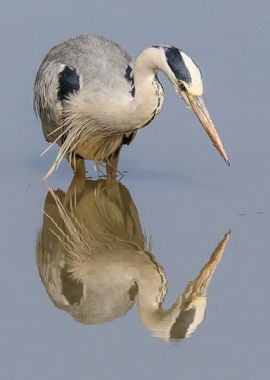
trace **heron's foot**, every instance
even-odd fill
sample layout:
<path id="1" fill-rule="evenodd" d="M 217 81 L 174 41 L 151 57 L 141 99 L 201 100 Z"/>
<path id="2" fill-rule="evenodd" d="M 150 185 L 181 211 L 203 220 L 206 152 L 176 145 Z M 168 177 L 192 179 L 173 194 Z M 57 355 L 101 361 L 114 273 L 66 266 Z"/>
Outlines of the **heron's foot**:
<path id="1" fill-rule="evenodd" d="M 124 174 L 117 170 L 120 152 L 121 147 L 119 147 L 114 153 L 110 155 L 106 161 L 106 168 L 107 180 L 110 181 L 115 181 L 117 180 L 117 176 L 120 176 L 120 181 L 124 175 Z"/>
<path id="2" fill-rule="evenodd" d="M 104 165 L 101 163 L 102 164 L 98 163 L 98 164 L 96 163 L 95 162 L 94 167 L 98 174 L 98 177 L 99 179 L 106 178 L 106 175 L 104 171 L 103 172 Z"/>
<path id="3" fill-rule="evenodd" d="M 117 179 L 117 169 L 115 169 L 111 167 L 107 164 L 106 167 L 106 172 L 107 180 L 110 181 L 116 181 Z"/>
<path id="4" fill-rule="evenodd" d="M 106 165 L 106 169 L 107 179 L 109 181 L 114 181 L 118 180 L 121 181 L 123 177 L 124 177 L 126 173 L 108 166 L 109 165 Z"/>
<path id="5" fill-rule="evenodd" d="M 117 172 L 116 175 L 117 176 L 119 181 L 120 181 L 124 178 L 127 173 L 127 171 L 125 171 L 121 172 L 121 171 L 117 169 L 116 172 Z"/>

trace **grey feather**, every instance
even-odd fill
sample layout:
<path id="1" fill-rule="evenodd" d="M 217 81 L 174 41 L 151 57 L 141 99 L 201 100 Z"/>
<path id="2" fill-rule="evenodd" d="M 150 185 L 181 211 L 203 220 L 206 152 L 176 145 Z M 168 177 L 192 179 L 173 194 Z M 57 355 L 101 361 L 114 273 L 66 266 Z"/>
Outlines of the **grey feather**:
<path id="1" fill-rule="evenodd" d="M 112 41 L 99 36 L 80 36 L 64 42 L 56 46 L 50 50 L 44 59 L 38 71 L 35 82 L 34 89 L 34 107 L 36 112 L 40 117 L 43 124 L 46 124 L 45 133 L 46 138 L 50 141 L 54 141 L 55 136 L 49 135 L 55 128 L 62 116 L 64 106 L 58 99 L 57 94 L 59 86 L 58 75 L 65 65 L 70 66 L 75 68 L 80 77 L 80 96 L 84 102 L 95 102 L 97 92 L 102 99 L 103 107 L 106 103 L 104 102 L 104 94 L 107 99 L 110 97 L 109 92 L 113 93 L 122 91 L 129 92 L 130 86 L 123 76 L 127 66 L 131 62 L 131 58 L 125 51 Z M 48 128 L 48 124 L 52 124 L 52 128 Z M 97 122 L 98 116 L 93 118 Z M 103 88 L 105 93 L 101 94 Z"/>

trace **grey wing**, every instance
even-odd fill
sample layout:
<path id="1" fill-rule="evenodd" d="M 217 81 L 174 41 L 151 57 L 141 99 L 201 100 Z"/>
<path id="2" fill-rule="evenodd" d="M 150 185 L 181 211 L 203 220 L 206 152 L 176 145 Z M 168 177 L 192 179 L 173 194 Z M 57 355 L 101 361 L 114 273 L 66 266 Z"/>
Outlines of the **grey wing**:
<path id="1" fill-rule="evenodd" d="M 76 70 L 73 66 L 70 66 L 53 61 L 51 62 L 45 61 L 40 68 L 37 75 L 34 87 L 34 107 L 35 111 L 40 117 L 42 124 L 44 134 L 47 141 L 54 141 L 60 133 L 52 133 L 57 130 L 58 124 L 61 118 L 63 106 L 63 101 L 68 99 L 70 95 L 78 92 L 80 88 L 80 78 Z"/>
<path id="2" fill-rule="evenodd" d="M 89 86 L 93 85 L 93 81 L 97 79 L 103 83 L 104 89 L 108 86 L 112 86 L 111 79 L 115 78 L 115 85 L 119 86 L 119 82 L 125 87 L 129 85 L 127 79 L 124 75 L 128 66 L 131 62 L 131 57 L 114 42 L 98 36 L 80 36 L 64 42 L 51 49 L 45 58 L 40 67 L 37 74 L 34 87 L 34 108 L 41 120 L 44 134 L 47 141 L 54 141 L 60 133 L 52 133 L 58 129 L 58 124 L 61 118 L 63 108 L 64 100 L 68 100 L 70 94 L 78 93 L 83 86 Z M 99 91 L 103 90 L 100 86 Z"/>
<path id="3" fill-rule="evenodd" d="M 42 124 L 43 132 L 45 137 L 47 141 L 53 141 L 50 138 L 51 134 L 57 127 L 58 121 L 60 120 L 62 108 L 60 100 L 58 98 L 58 90 L 59 82 L 58 75 L 61 70 L 61 66 L 59 63 L 52 61 L 54 62 L 45 62 L 41 66 L 37 74 L 34 86 L 34 109 L 36 113 L 40 117 Z"/>

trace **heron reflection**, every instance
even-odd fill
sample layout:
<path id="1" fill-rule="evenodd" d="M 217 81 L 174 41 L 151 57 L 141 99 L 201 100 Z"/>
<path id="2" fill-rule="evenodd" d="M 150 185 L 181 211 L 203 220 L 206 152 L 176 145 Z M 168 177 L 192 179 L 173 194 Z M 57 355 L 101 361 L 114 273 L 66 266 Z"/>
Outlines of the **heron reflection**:
<path id="1" fill-rule="evenodd" d="M 229 233 L 225 234 L 208 261 L 195 279 L 189 282 L 184 291 L 167 311 L 162 306 L 167 290 L 167 281 L 163 268 L 156 260 L 143 233 L 136 207 L 126 187 L 121 183 L 102 180 L 94 181 L 75 176 L 67 193 L 60 190 L 54 191 L 50 189 L 45 201 L 43 224 L 37 239 L 37 262 L 41 278 L 50 297 L 56 306 L 70 313 L 76 321 L 86 324 L 105 323 L 125 314 L 136 304 L 142 321 L 154 336 L 167 340 L 185 338 L 191 335 L 204 320 L 207 300 L 206 290 L 219 263 L 229 238 Z"/>

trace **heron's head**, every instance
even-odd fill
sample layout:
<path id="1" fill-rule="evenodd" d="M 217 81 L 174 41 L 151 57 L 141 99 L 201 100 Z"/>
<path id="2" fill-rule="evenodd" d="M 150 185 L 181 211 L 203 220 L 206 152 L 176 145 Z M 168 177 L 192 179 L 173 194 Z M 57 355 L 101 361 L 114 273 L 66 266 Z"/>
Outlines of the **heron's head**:
<path id="1" fill-rule="evenodd" d="M 164 71 L 175 89 L 185 102 L 194 112 L 216 148 L 227 164 L 229 165 L 229 161 L 222 143 L 212 121 L 202 98 L 203 90 L 203 86 L 201 72 L 196 63 L 185 53 L 183 51 L 172 46 L 161 46 L 156 48 L 160 49 L 164 55 L 165 60 L 163 60 L 165 66 Z"/>

